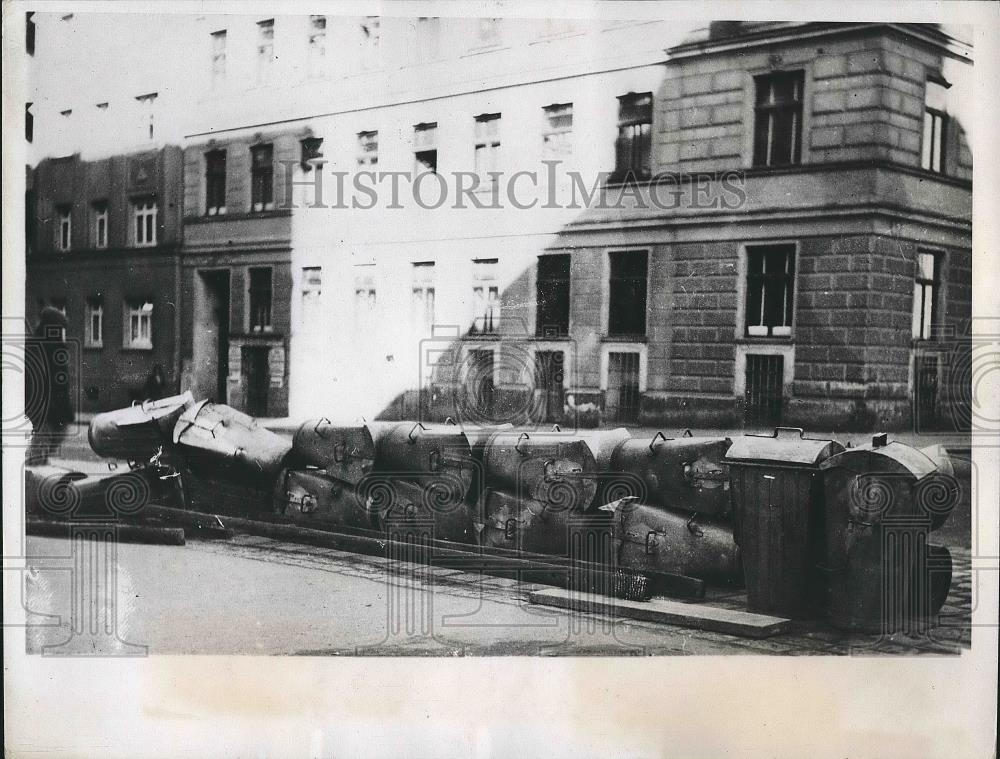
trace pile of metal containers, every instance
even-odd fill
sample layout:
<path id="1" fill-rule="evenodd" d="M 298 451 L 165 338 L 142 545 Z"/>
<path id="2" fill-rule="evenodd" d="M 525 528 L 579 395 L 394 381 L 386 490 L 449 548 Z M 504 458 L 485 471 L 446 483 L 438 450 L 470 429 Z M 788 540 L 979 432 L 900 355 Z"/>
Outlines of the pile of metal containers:
<path id="1" fill-rule="evenodd" d="M 329 530 L 382 530 L 395 521 L 424 525 L 433 539 L 528 553 L 569 556 L 580 525 L 599 526 L 611 536 L 614 567 L 634 572 L 666 572 L 726 583 L 745 582 L 749 610 L 799 618 L 826 616 L 838 628 L 872 630 L 902 627 L 939 610 L 951 582 L 948 550 L 928 543 L 926 537 L 943 523 L 957 499 L 948 455 L 941 449 L 918 450 L 878 435 L 869 445 L 846 449 L 836 441 L 807 439 L 799 429 L 778 428 L 771 436 L 711 437 L 633 437 L 627 429 L 572 431 L 389 422 L 340 427 L 323 418 L 302 423 L 291 440 L 262 428 L 254 419 L 224 405 L 202 402 L 185 395 L 97 416 L 90 427 L 91 446 L 101 456 L 172 464 L 179 473 L 188 509 L 271 518 Z"/>

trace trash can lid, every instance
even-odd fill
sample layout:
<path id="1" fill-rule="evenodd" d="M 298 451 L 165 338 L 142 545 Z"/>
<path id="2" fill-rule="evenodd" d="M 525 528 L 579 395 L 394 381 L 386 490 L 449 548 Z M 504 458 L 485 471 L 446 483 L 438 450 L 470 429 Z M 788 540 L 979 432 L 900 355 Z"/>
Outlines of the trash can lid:
<path id="1" fill-rule="evenodd" d="M 914 447 L 895 441 L 889 442 L 888 434 L 882 433 L 873 437 L 871 442 L 854 448 L 850 448 L 823 462 L 822 469 L 842 468 L 861 474 L 894 474 L 899 473 L 908 474 L 918 481 L 938 471 L 938 463 Z"/>
<path id="2" fill-rule="evenodd" d="M 757 463 L 795 467 L 818 467 L 820 463 L 844 450 L 841 444 L 833 440 L 805 438 L 802 428 L 777 427 L 771 435 L 747 435 L 736 437 L 726 455 L 726 462 L 731 463 Z"/>
<path id="3" fill-rule="evenodd" d="M 844 468 L 861 474 L 893 474 L 900 473 L 907 474 L 918 480 L 939 471 L 938 464 L 922 451 L 897 441 L 889 441 L 885 432 L 873 436 L 871 442 L 844 451 L 822 463 L 822 469 Z"/>

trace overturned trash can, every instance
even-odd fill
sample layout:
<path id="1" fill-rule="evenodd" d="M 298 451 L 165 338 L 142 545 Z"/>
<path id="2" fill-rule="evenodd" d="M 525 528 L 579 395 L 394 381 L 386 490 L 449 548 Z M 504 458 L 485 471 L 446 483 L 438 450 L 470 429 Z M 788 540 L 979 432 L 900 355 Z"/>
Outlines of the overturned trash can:
<path id="1" fill-rule="evenodd" d="M 919 634 L 943 603 L 951 580 L 951 560 L 947 549 L 929 544 L 930 533 L 946 519 L 954 500 L 947 486 L 947 466 L 914 448 L 898 442 L 889 442 L 886 434 L 876 435 L 870 443 L 838 454 L 822 463 L 825 498 L 825 547 L 823 568 L 828 575 L 827 616 L 831 624 L 842 629 L 870 632 Z"/>
<path id="2" fill-rule="evenodd" d="M 147 401 L 112 411 L 97 414 L 92 420 L 88 429 L 88 439 L 91 447 L 100 457 L 130 461 L 144 461 L 155 455 L 160 448 L 171 444 L 171 433 L 178 418 L 188 409 L 194 405 L 194 399 L 189 391 L 182 394 L 152 401 Z"/>
<path id="3" fill-rule="evenodd" d="M 202 401 L 187 408 L 175 424 L 172 439 L 175 446 L 171 453 L 180 471 L 186 505 L 194 510 L 234 514 L 269 513 L 273 511 L 273 497 L 280 472 L 285 467 L 292 449 L 292 442 L 266 429 L 253 418 L 226 405 Z"/>
<path id="4" fill-rule="evenodd" d="M 801 429 L 778 427 L 771 436 L 748 435 L 736 438 L 726 454 L 731 479 L 734 515 L 734 536 L 739 547 L 745 575 L 749 610 L 801 618 L 810 614 L 823 596 L 815 567 L 822 548 L 823 490 L 819 467 L 825 460 L 845 449 L 837 441 L 805 438 Z"/>

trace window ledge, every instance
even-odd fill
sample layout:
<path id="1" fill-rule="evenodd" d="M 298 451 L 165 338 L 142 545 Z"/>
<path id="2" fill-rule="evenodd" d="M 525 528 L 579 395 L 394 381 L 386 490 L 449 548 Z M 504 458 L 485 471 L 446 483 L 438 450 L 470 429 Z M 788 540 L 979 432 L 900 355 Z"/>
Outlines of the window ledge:
<path id="1" fill-rule="evenodd" d="M 735 342 L 738 344 L 757 345 L 764 344 L 774 344 L 778 345 L 793 344 L 796 339 L 794 334 L 787 336 L 752 336 L 742 335 L 736 338 Z"/>
<path id="2" fill-rule="evenodd" d="M 648 343 L 648 335 L 605 335 L 601 337 L 601 343 Z"/>

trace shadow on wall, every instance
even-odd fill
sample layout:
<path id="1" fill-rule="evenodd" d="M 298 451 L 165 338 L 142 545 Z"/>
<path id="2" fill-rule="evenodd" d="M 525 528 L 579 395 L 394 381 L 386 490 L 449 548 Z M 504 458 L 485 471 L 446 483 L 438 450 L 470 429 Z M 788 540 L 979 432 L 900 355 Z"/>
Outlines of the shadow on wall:
<path id="1" fill-rule="evenodd" d="M 896 40 L 872 31 L 869 48 L 858 58 L 833 42 L 803 43 L 783 57 L 761 49 L 733 60 L 733 70 L 700 77 L 701 95 L 687 95 L 686 70 L 675 70 L 655 94 L 655 120 L 670 121 L 672 128 L 629 143 L 621 127 L 616 160 L 635 173 L 606 182 L 589 204 L 500 294 L 496 305 L 484 298 L 471 328 L 457 337 L 431 337 L 421 343 L 421 384 L 400 392 L 377 417 L 470 424 L 561 425 L 566 428 L 629 424 L 646 426 L 767 429 L 780 424 L 836 430 L 968 431 L 974 420 L 970 252 L 942 236 L 933 246 L 934 266 L 925 272 L 920 254 L 927 252 L 927 226 L 918 222 L 889 239 L 873 223 L 886 207 L 904 208 L 918 216 L 967 217 L 972 160 L 961 111 L 939 102 L 950 62 L 921 51 L 904 60 Z M 807 86 L 796 113 L 807 112 L 800 141 L 809 155 L 763 166 L 757 155 L 762 112 L 749 104 L 772 73 L 793 80 L 801 68 Z M 791 242 L 795 258 L 783 257 L 786 280 L 770 277 L 771 252 L 761 252 L 762 276 L 756 276 L 747 248 L 777 239 Z M 857 66 L 867 67 L 868 89 L 884 95 L 881 108 L 858 109 L 851 100 Z M 666 209 L 651 198 L 649 169 L 664 159 L 656 184 L 677 189 Z M 840 213 L 862 184 L 880 188 L 867 208 Z M 725 175 L 739 170 L 740 205 L 726 207 Z M 692 188 L 704 181 L 716 203 L 702 206 Z M 914 316 L 917 297 L 925 300 L 918 325 Z M 783 204 L 787 220 L 775 219 L 774 204 Z M 916 79 L 927 82 L 923 96 L 916 95 Z M 757 322 L 747 311 L 752 301 L 760 312 Z M 772 302 L 787 305 L 770 315 Z"/>

